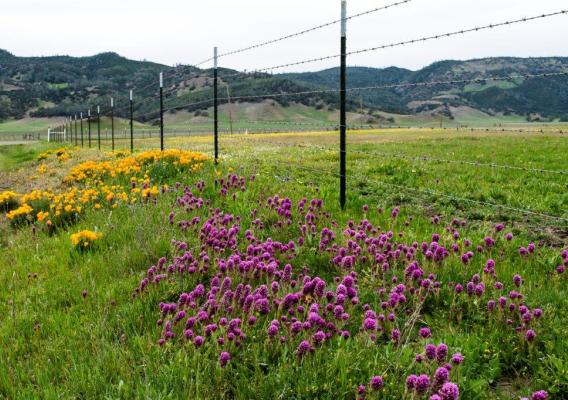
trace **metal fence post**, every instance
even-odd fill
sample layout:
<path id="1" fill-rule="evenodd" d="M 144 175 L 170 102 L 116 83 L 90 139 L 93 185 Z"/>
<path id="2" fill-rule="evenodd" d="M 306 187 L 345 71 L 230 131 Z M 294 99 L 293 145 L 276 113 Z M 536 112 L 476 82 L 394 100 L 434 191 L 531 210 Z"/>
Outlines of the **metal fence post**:
<path id="1" fill-rule="evenodd" d="M 346 37 L 347 11 L 346 0 L 341 0 L 341 54 L 340 77 L 340 205 L 343 210 L 345 208 L 346 200 Z"/>
<path id="2" fill-rule="evenodd" d="M 134 91 L 130 90 L 130 148 L 131 154 L 132 154 L 134 150 L 133 133 L 133 92 Z"/>
<path id="3" fill-rule="evenodd" d="M 214 46 L 214 157 L 215 163 L 218 163 L 218 48 Z"/>
<path id="4" fill-rule="evenodd" d="M 100 106 L 97 106 L 97 130 L 98 146 L 98 150 L 102 149 L 101 148 L 101 139 L 100 120 Z"/>
<path id="5" fill-rule="evenodd" d="M 160 72 L 159 81 L 160 79 L 160 148 L 162 152 L 164 149 L 164 121 L 163 100 L 163 74 L 164 73 Z"/>
<path id="6" fill-rule="evenodd" d="M 114 100 L 115 99 L 111 98 L 111 135 L 112 149 L 113 153 L 115 149 L 114 134 Z"/>
<path id="7" fill-rule="evenodd" d="M 81 111 L 80 113 L 80 121 L 81 139 L 81 146 L 83 149 L 84 145 L 84 141 L 83 128 L 83 115 Z"/>
<path id="8" fill-rule="evenodd" d="M 92 110 L 88 109 L 88 147 L 91 148 L 91 111 Z"/>

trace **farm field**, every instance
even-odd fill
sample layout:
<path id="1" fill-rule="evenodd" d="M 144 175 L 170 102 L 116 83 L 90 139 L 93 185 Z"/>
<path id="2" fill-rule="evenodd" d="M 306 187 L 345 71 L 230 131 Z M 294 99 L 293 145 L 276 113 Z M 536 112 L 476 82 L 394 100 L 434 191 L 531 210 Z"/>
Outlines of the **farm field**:
<path id="1" fill-rule="evenodd" d="M 159 138 L 136 138 L 134 155 L 128 155 L 129 139 L 117 138 L 115 154 L 104 140 L 102 151 L 46 142 L 0 148 L 0 398 L 303 399 L 458 399 L 540 399 L 568 398 L 568 349 L 567 328 L 568 205 L 567 136 L 556 127 L 537 132 L 504 132 L 494 127 L 486 130 L 422 129 L 361 130 L 348 132 L 348 205 L 342 211 L 338 204 L 338 136 L 336 132 L 220 135 L 220 163 L 213 164 L 212 136 L 166 137 L 166 153 L 159 153 Z"/>

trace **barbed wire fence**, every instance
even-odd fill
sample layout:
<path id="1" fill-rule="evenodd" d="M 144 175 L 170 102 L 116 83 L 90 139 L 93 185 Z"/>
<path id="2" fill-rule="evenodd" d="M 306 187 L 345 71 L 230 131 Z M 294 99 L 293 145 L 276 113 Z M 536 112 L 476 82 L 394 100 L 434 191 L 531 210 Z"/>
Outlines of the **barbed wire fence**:
<path id="1" fill-rule="evenodd" d="M 160 141 L 160 149 L 165 150 L 165 137 L 182 137 L 192 138 L 201 146 L 211 146 L 215 164 L 220 160 L 219 136 L 224 132 L 242 131 L 250 133 L 292 132 L 317 131 L 339 132 L 339 148 L 308 145 L 301 147 L 316 151 L 339 151 L 337 172 L 316 169 L 297 163 L 286 162 L 287 168 L 295 168 L 339 179 L 339 200 L 341 208 L 345 207 L 347 199 L 347 129 L 386 129 L 397 128 L 387 124 L 364 123 L 347 125 L 347 95 L 369 91 L 394 90 L 429 87 L 458 88 L 472 84 L 482 84 L 568 77 L 568 71 L 551 71 L 534 74 L 513 74 L 496 76 L 378 85 L 359 87 L 347 87 L 346 77 L 347 57 L 471 34 L 568 14 L 568 9 L 558 11 L 482 25 L 354 50 L 347 51 L 347 23 L 354 19 L 408 4 L 413 0 L 403 0 L 348 16 L 345 0 L 341 4 L 341 18 L 296 32 L 221 53 L 215 47 L 213 56 L 194 65 L 180 66 L 163 71 L 157 81 L 136 89 L 137 94 L 153 87 L 153 95 L 139 100 L 135 98 L 134 90 L 129 90 L 129 103 L 115 108 L 116 93 L 111 96 L 110 103 L 101 113 L 99 109 L 95 116 L 89 109 L 85 114 L 69 116 L 54 130 L 56 141 L 70 141 L 76 145 L 92 147 L 92 122 L 97 126 L 97 146 L 101 148 L 101 142 L 111 142 L 111 147 L 114 151 L 116 142 L 129 141 L 131 152 L 135 149 L 135 140 L 156 139 Z M 219 68 L 219 60 L 261 48 L 278 44 L 286 40 L 299 37 L 337 24 L 341 25 L 340 52 L 291 62 L 258 68 L 251 71 L 232 71 Z M 318 95 L 339 96 L 339 120 L 327 122 L 290 121 L 232 118 L 220 124 L 219 107 L 225 105 L 230 109 L 232 102 L 243 102 L 286 99 Z M 339 59 L 339 80 L 337 88 L 316 88 L 308 90 L 274 92 L 246 95 L 229 96 L 229 80 L 271 78 L 276 70 Z M 398 153 L 377 152 L 351 148 L 349 152 L 357 155 L 390 157 L 416 161 L 466 165 L 473 167 L 520 171 L 537 174 L 549 174 L 562 177 L 568 175 L 568 171 L 523 167 L 511 165 L 447 159 Z M 449 199 L 464 204 L 490 207 L 563 223 L 568 222 L 566 218 L 536 211 L 419 188 L 413 188 L 382 181 L 373 183 L 423 195 Z M 193 112 L 213 107 L 213 119 L 206 112 L 198 121 L 187 124 L 187 128 L 166 130 L 164 126 L 164 114 L 179 111 Z M 472 132 L 545 133 L 543 130 L 456 127 L 455 129 Z M 129 116 L 127 124 L 117 133 L 115 129 L 115 115 L 125 115 Z M 196 93 L 185 89 L 192 81 L 203 81 L 202 86 L 207 88 Z M 108 132 L 101 138 L 101 116 L 110 119 L 110 138 Z M 155 121 L 155 129 L 136 127 L 137 121 Z M 159 109 L 144 112 L 146 106 L 159 104 Z M 286 144 L 271 141 L 261 141 L 276 146 L 282 146 Z M 363 178 L 360 174 L 350 173 L 354 181 Z M 227 95 L 219 96 L 219 87 L 226 89 Z M 203 70 L 198 67 L 211 63 L 211 68 Z M 183 102 L 188 93 L 191 101 Z M 565 133 L 559 127 L 557 133 Z"/>

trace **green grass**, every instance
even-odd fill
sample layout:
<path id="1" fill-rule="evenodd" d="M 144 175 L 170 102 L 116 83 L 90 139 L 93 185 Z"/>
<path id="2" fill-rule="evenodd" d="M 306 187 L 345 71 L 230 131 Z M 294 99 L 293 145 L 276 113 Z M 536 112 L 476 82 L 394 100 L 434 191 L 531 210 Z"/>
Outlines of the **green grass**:
<path id="1" fill-rule="evenodd" d="M 0 171 L 5 172 L 14 169 L 23 163 L 31 161 L 35 159 L 39 153 L 39 149 L 43 148 L 43 146 L 15 145 L 13 146 L 0 146 Z"/>
<path id="2" fill-rule="evenodd" d="M 358 384 L 367 384 L 372 375 L 382 375 L 386 383 L 378 398 L 406 398 L 401 387 L 408 373 L 426 373 L 426 367 L 414 364 L 414 357 L 424 346 L 414 335 L 401 348 L 388 343 L 370 345 L 362 339 L 334 339 L 301 360 L 293 353 L 295 346 L 276 346 L 265 339 L 269 320 L 262 320 L 248 335 L 241 348 L 232 350 L 233 361 L 224 369 L 219 368 L 217 346 L 205 346 L 199 351 L 177 340 L 162 347 L 156 345 L 162 331 L 157 325 L 159 301 L 175 302 L 180 292 L 189 292 L 196 283 L 210 281 L 203 276 L 173 277 L 134 299 L 132 293 L 149 267 L 161 257 L 173 257 L 171 239 L 186 240 L 191 247 L 199 242 L 196 234 L 166 223 L 172 210 L 177 221 L 200 215 L 204 221 L 211 207 L 242 217 L 239 248 L 244 252 L 247 244 L 242 237 L 252 221 L 251 210 L 256 209 L 266 228 L 251 228 L 258 239 L 296 240 L 300 234 L 298 212 L 291 227 L 275 228 L 276 214 L 265 207 L 267 198 L 276 194 L 290 197 L 295 205 L 301 198 L 322 198 L 331 217 L 318 228 L 337 222 L 336 232 L 339 244 L 347 243 L 341 234 L 348 221 L 366 218 L 383 231 L 392 230 L 405 243 L 429 241 L 433 232 L 439 232 L 445 245 L 453 242 L 443 228 L 455 217 L 468 219 L 468 225 L 458 230 L 476 245 L 492 233 L 493 223 L 504 221 L 516 237 L 510 243 L 502 240 L 466 266 L 459 261 L 459 253 L 438 264 L 421 259 L 419 264 L 428 272 L 433 272 L 444 285 L 438 294 L 430 296 L 420 311 L 417 326 L 431 326 L 436 344 L 442 342 L 465 355 L 466 361 L 452 377 L 459 383 L 462 399 L 517 399 L 539 389 L 547 389 L 554 400 L 568 397 L 568 341 L 566 337 L 568 294 L 566 278 L 555 275 L 560 249 L 566 245 L 567 225 L 544 219 L 526 219 L 516 213 L 469 205 L 393 187 L 384 183 L 435 191 L 568 217 L 567 175 L 550 175 L 400 158 L 393 154 L 504 164 L 553 170 L 565 169 L 566 136 L 556 135 L 396 130 L 349 134 L 348 205 L 341 211 L 337 199 L 337 134 L 329 133 L 275 135 L 221 136 L 221 165 L 208 165 L 200 172 L 167 179 L 191 185 L 200 180 L 207 182 L 203 197 L 213 202 L 202 210 L 188 212 L 174 205 L 177 193 L 164 194 L 155 205 L 139 205 L 108 211 L 91 211 L 75 225 L 50 235 L 40 231 L 33 237 L 30 227 L 7 228 L 0 242 L 0 398 L 27 398 L 276 399 L 355 399 Z M 478 300 L 454 299 L 447 281 L 466 283 L 474 273 L 480 273 L 487 258 L 496 259 L 498 276 L 510 291 L 513 274 L 520 273 L 526 281 L 521 289 L 530 308 L 543 307 L 545 315 L 535 328 L 539 337 L 529 349 L 508 327 L 483 313 L 487 296 Z M 343 272 L 329 263 L 331 256 L 317 251 L 318 238 L 299 249 L 292 262 L 295 271 L 305 266 L 334 286 L 333 277 Z M 213 182 L 217 171 L 257 177 L 234 201 L 220 196 Z M 385 284 L 367 263 L 356 264 L 361 302 L 380 309 L 376 289 Z M 94 251 L 79 253 L 71 248 L 69 232 L 96 228 L 105 235 Z M 24 147 L 0 149 L 4 168 L 27 166 L 31 171 L 38 165 Z M 167 139 L 166 146 L 211 151 L 210 137 Z M 539 254 L 523 259 L 516 249 L 535 240 Z M 402 206 L 398 220 L 374 211 L 379 205 L 389 210 L 396 205 Z M 156 138 L 135 141 L 137 149 L 157 147 Z M 430 219 L 435 214 L 443 215 L 442 225 L 432 225 Z M 400 272 L 408 264 L 399 262 L 391 273 Z M 399 325 L 411 320 L 400 312 Z M 369 204 L 371 212 L 363 214 L 362 205 Z M 356 335 L 359 322 L 350 328 Z"/>

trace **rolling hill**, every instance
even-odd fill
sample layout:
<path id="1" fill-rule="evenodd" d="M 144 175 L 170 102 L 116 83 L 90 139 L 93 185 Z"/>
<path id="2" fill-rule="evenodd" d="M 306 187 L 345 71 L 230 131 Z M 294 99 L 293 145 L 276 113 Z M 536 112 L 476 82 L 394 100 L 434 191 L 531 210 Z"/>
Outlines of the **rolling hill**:
<path id="1" fill-rule="evenodd" d="M 126 117 L 129 111 L 125 107 L 129 88 L 135 91 L 135 115 L 137 120 L 150 123 L 157 118 L 158 101 L 155 96 L 157 89 L 157 74 L 172 67 L 150 62 L 130 60 L 113 53 L 104 53 L 89 57 L 54 56 L 50 57 L 19 57 L 0 49 L 0 120 L 30 117 L 41 118 L 77 114 L 97 105 L 108 108 L 110 95 L 116 98 L 118 116 Z M 385 115 L 422 115 L 452 119 L 463 110 L 497 116 L 520 115 L 532 120 L 568 119 L 568 76 L 528 79 L 514 79 L 484 84 L 439 85 L 358 91 L 349 92 L 348 108 L 356 112 L 362 107 L 371 120 L 386 120 Z M 509 77 L 521 74 L 537 74 L 568 71 L 568 57 L 518 58 L 503 57 L 461 61 L 440 61 L 417 71 L 394 67 L 384 68 L 348 67 L 348 88 L 455 80 L 481 79 L 491 77 Z M 268 93 L 298 92 L 322 89 L 338 89 L 338 68 L 323 71 L 274 75 L 262 74 L 239 76 L 231 69 L 221 69 L 221 96 L 225 97 L 228 86 L 231 97 L 260 95 Z M 194 113 L 211 106 L 206 101 L 212 97 L 212 71 L 180 65 L 173 74 L 166 75 L 166 109 Z M 279 107 L 299 105 L 333 113 L 338 106 L 338 96 L 333 93 L 304 94 L 273 98 Z M 247 99 L 247 103 L 263 103 L 267 99 Z"/>

